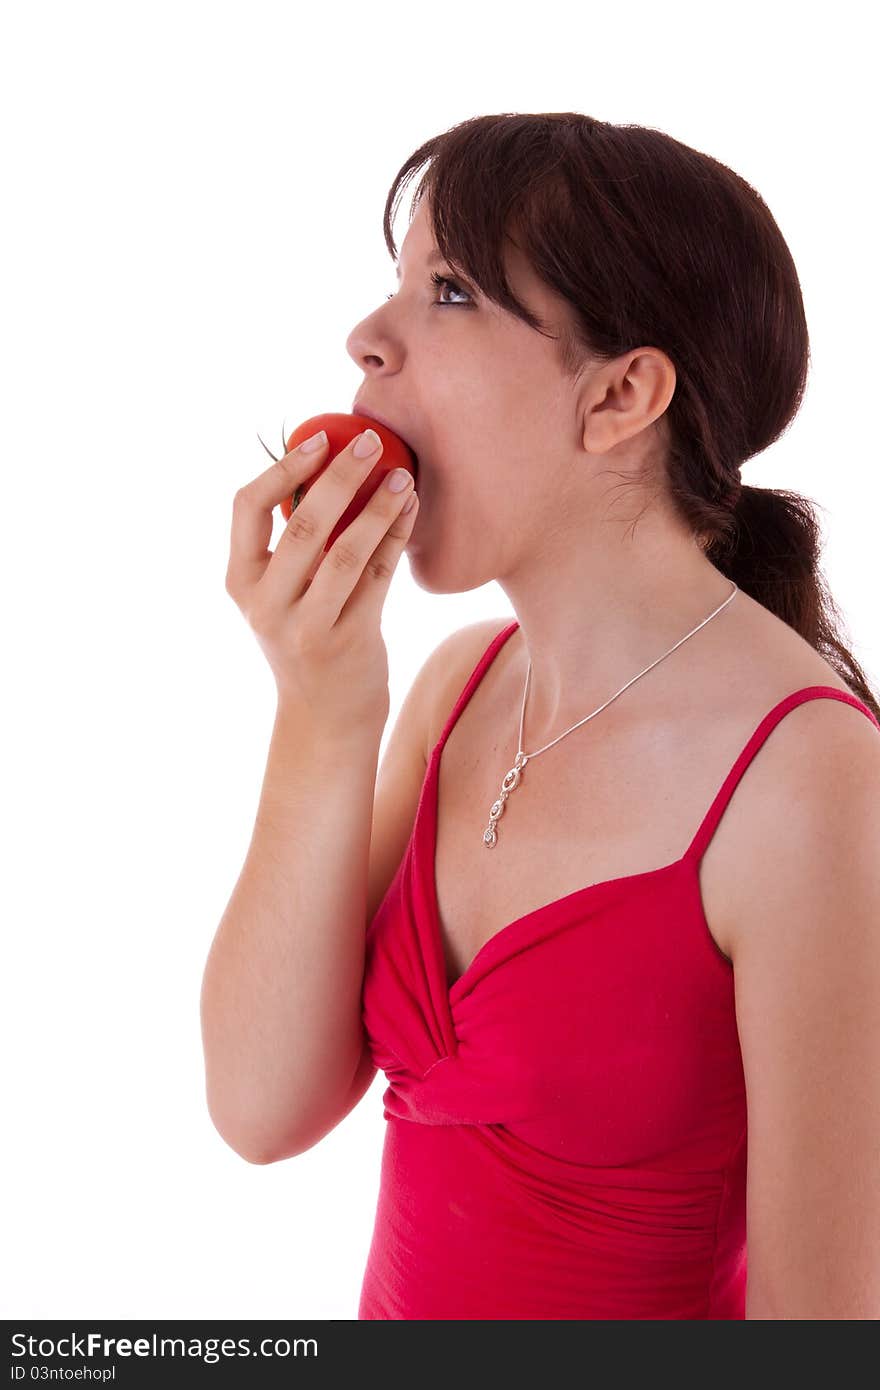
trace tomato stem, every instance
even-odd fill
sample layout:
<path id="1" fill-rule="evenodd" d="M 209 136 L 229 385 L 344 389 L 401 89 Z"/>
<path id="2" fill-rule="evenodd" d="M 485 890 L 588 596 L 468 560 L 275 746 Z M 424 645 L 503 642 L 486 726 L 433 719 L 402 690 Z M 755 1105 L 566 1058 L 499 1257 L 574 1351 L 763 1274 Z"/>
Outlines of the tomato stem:
<path id="1" fill-rule="evenodd" d="M 261 438 L 258 432 L 257 436 L 260 442 L 273 461 L 277 462 L 279 461 L 264 442 Z"/>

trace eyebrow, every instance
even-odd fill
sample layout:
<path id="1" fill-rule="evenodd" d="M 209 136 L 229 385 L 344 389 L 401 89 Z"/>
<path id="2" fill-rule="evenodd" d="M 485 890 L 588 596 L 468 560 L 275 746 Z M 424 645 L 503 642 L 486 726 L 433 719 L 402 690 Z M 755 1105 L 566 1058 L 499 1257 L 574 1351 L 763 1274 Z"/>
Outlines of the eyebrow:
<path id="1" fill-rule="evenodd" d="M 444 259 L 439 251 L 435 251 L 427 257 L 426 265 L 430 266 L 436 264 L 443 264 Z M 401 277 L 400 265 L 395 261 L 395 271 L 398 282 Z"/>

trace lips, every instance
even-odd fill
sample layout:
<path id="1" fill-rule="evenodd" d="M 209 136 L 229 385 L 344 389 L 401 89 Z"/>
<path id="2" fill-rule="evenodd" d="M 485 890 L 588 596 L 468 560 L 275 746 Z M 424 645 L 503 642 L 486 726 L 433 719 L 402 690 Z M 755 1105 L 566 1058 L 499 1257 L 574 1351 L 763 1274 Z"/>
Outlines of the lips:
<path id="1" fill-rule="evenodd" d="M 402 431 L 390 420 L 371 408 L 355 400 L 352 405 L 352 413 L 371 419 L 392 431 L 404 442 L 414 455 L 417 469 L 418 471 L 419 460 L 418 453 L 414 446 Z"/>

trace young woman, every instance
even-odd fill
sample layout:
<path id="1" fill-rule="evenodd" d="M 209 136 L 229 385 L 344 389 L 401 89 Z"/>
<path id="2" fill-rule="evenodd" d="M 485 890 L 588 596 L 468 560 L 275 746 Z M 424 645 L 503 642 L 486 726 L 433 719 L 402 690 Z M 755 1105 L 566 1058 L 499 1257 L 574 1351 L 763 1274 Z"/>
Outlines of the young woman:
<path id="1" fill-rule="evenodd" d="M 382 1068 L 387 1126 L 375 1227 L 358 1310 L 361 1319 L 856 1318 L 880 1316 L 877 1063 L 880 1059 L 880 707 L 843 641 L 818 566 L 818 526 L 806 498 L 742 483 L 739 469 L 781 435 L 798 410 L 808 374 L 808 337 L 797 273 L 779 229 L 759 194 L 726 166 L 656 130 L 555 113 L 476 117 L 425 143 L 398 172 L 385 207 L 386 242 L 400 185 L 427 161 L 398 264 L 399 290 L 350 333 L 347 348 L 365 375 L 355 408 L 397 429 L 417 451 L 419 505 L 406 515 L 384 495 L 337 558 L 305 577 L 361 476 L 348 452 L 311 490 L 271 560 L 264 552 L 273 499 L 316 465 L 291 456 L 239 494 L 228 587 L 253 621 L 279 682 L 279 715 L 261 807 L 262 838 L 218 935 L 206 1016 L 217 1118 L 247 1156 L 266 1162 L 309 1148 L 350 1110 Z M 516 615 L 454 633 L 429 660 L 406 702 L 372 797 L 388 680 L 377 620 L 394 564 L 405 546 L 415 580 L 430 593 L 464 592 L 497 579 Z M 262 1040 L 242 1055 L 244 1027 L 221 1048 L 222 1024 L 260 1016 Z M 286 835 L 313 885 L 288 867 L 285 896 L 276 868 Z M 249 985 L 231 983 L 250 951 Z M 273 928 L 253 929 L 256 903 Z"/>

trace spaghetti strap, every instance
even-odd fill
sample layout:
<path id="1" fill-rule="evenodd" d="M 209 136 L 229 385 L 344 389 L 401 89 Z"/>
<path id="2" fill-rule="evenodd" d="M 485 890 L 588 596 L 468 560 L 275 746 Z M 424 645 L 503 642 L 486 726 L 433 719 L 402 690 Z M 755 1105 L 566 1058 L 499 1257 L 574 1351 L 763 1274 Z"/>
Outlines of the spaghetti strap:
<path id="1" fill-rule="evenodd" d="M 519 626 L 518 619 L 500 631 L 480 658 L 454 705 L 432 754 L 439 757 L 452 729 L 481 679 L 499 649 Z"/>
<path id="2" fill-rule="evenodd" d="M 765 715 L 741 752 L 718 792 L 683 858 L 700 860 L 737 785 L 753 758 L 777 724 L 793 709 L 808 700 L 820 698 L 834 698 L 861 710 L 880 731 L 880 723 L 869 708 L 853 694 L 830 686 L 815 685 L 802 688 L 786 696 Z"/>
<path id="3" fill-rule="evenodd" d="M 744 772 L 773 729 L 793 709 L 810 699 L 830 698 L 845 702 L 862 711 L 880 731 L 880 723 L 870 709 L 853 694 L 831 686 L 814 685 L 801 688 L 784 697 L 765 715 L 747 742 L 724 781 L 684 855 L 681 861 L 695 859 L 699 862 Z M 520 625 L 516 619 L 498 633 L 481 656 L 456 701 L 431 756 L 438 759 L 454 726 L 498 651 Z"/>

